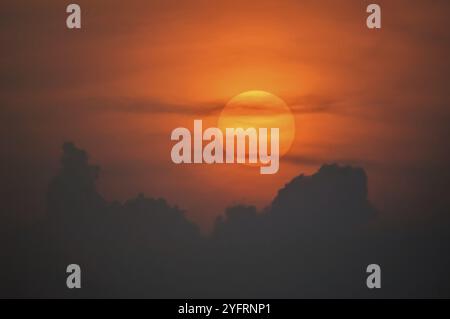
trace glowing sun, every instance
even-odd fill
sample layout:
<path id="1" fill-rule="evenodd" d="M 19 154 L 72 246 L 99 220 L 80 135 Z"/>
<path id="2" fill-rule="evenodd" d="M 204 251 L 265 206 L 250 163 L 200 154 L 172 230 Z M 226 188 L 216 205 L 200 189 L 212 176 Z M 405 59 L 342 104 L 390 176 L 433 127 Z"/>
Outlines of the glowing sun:
<path id="1" fill-rule="evenodd" d="M 280 146 L 279 155 L 282 156 L 288 152 L 293 142 L 295 135 L 295 120 L 292 112 L 285 102 L 278 97 L 268 92 L 256 90 L 252 90 L 240 94 L 232 98 L 226 105 L 222 111 L 218 121 L 218 127 L 225 132 L 225 129 L 230 127 L 247 129 L 252 127 L 258 130 L 260 128 L 279 128 L 279 140 Z"/>

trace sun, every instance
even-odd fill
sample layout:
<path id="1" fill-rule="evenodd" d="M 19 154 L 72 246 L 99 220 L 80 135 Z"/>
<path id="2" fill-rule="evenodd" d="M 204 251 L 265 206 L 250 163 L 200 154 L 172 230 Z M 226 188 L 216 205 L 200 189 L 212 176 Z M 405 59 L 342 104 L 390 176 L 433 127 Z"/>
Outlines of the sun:
<path id="1" fill-rule="evenodd" d="M 257 90 L 252 90 L 241 93 L 231 99 L 225 106 L 220 115 L 218 122 L 218 126 L 223 132 L 227 128 L 241 128 L 246 129 L 251 127 L 256 129 L 263 128 L 279 128 L 280 147 L 279 154 L 281 156 L 285 155 L 289 150 L 293 142 L 295 135 L 295 122 L 293 113 L 286 103 L 281 99 L 275 95 L 265 91 Z"/>

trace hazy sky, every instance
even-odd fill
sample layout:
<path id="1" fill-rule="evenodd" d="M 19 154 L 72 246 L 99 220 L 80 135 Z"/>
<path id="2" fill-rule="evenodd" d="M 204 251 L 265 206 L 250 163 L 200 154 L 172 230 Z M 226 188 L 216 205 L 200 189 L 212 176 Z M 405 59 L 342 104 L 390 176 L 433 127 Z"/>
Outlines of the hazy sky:
<path id="1" fill-rule="evenodd" d="M 76 1 L 82 7 L 82 30 L 68 30 L 65 25 L 65 1 L 4 1 L 0 15 L 0 36 L 2 41 L 0 90 L 2 98 L 0 123 L 2 162 L 1 176 L 11 211 L 29 219 L 45 200 L 46 183 L 56 171 L 63 141 L 72 141 L 90 153 L 91 161 L 103 167 L 99 186 L 105 198 L 123 200 L 142 192 L 150 196 L 161 196 L 185 209 L 191 218 L 202 225 L 207 225 L 230 204 L 241 202 L 265 207 L 284 184 L 299 173 L 312 173 L 324 163 L 335 162 L 364 166 L 369 176 L 369 192 L 376 205 L 388 216 L 391 207 L 414 205 L 415 201 L 448 174 L 449 99 L 448 88 L 450 41 L 448 34 L 449 1 L 376 1 L 382 6 L 382 30 L 370 30 L 365 26 L 367 1 Z M 221 107 L 235 95 L 251 89 L 265 90 L 282 98 L 295 113 L 296 138 L 290 152 L 282 159 L 279 174 L 261 177 L 258 170 L 248 166 L 177 166 L 170 160 L 170 131 L 179 126 L 192 127 L 193 119 L 203 119 L 205 125 L 215 126 Z"/>

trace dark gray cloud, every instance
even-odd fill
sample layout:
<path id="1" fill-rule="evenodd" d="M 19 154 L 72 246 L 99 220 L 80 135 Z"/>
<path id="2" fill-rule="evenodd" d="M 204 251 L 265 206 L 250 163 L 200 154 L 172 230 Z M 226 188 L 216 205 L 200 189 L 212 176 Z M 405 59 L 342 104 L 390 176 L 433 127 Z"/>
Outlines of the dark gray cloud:
<path id="1" fill-rule="evenodd" d="M 63 145 L 60 169 L 49 185 L 47 196 L 47 214 L 38 222 L 14 226 L 1 222 L 0 247 L 6 261 L 0 264 L 0 297 L 57 298 L 67 297 L 94 298 L 315 298 L 413 298 L 448 297 L 450 293 L 448 275 L 448 217 L 439 219 L 426 226 L 414 227 L 395 226 L 385 227 L 378 220 L 379 214 L 368 199 L 368 181 L 365 169 L 333 164 L 322 166 L 314 175 L 298 175 L 280 189 L 269 207 L 260 213 L 254 206 L 237 205 L 227 208 L 224 217 L 218 219 L 213 233 L 207 237 L 201 235 L 197 227 L 185 217 L 184 211 L 162 199 L 156 199 L 141 194 L 122 203 L 106 201 L 97 190 L 96 183 L 100 172 L 99 167 L 90 163 L 87 153 L 70 142 Z M 376 291 L 368 290 L 365 285 L 366 268 L 369 263 L 377 263 L 388 276 L 383 276 L 384 288 Z M 83 289 L 76 291 L 66 289 L 65 267 L 75 261 L 79 264 L 86 275 L 82 277 Z M 434 213 L 447 207 L 440 204 L 426 207 Z"/>

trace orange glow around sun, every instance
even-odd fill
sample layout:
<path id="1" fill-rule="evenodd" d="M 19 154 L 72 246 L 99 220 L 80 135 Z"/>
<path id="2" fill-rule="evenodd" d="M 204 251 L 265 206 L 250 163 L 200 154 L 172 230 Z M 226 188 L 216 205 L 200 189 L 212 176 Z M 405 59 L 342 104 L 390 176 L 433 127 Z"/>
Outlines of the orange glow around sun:
<path id="1" fill-rule="evenodd" d="M 218 126 L 224 133 L 226 128 L 254 128 L 258 131 L 259 128 L 279 128 L 279 140 L 280 146 L 279 155 L 281 156 L 287 153 L 291 146 L 295 136 L 295 124 L 294 117 L 290 109 L 284 101 L 278 97 L 268 92 L 257 90 L 253 90 L 239 94 L 230 100 L 222 111 L 218 121 Z M 270 136 L 267 137 L 270 141 Z"/>
<path id="2" fill-rule="evenodd" d="M 2 134 L 8 141 L 4 157 L 27 168 L 6 171 L 27 173 L 30 167 L 44 167 L 28 177 L 38 203 L 45 198 L 46 184 L 57 168 L 62 142 L 72 141 L 89 154 L 91 163 L 100 165 L 102 169 L 98 184 L 99 192 L 108 200 L 125 201 L 139 193 L 162 198 L 184 209 L 189 217 L 204 228 L 210 227 L 229 205 L 244 203 L 262 208 L 269 204 L 280 188 L 299 174 L 313 174 L 325 163 L 339 163 L 360 166 L 367 170 L 369 195 L 379 205 L 388 205 L 400 190 L 420 192 L 422 184 L 416 189 L 409 189 L 406 168 L 421 168 L 433 163 L 444 148 L 437 141 L 448 137 L 448 103 L 440 98 L 448 96 L 445 85 L 447 71 L 442 64 L 446 56 L 442 40 L 447 38 L 443 26 L 447 20 L 445 12 L 424 2 L 410 7 L 407 15 L 402 1 L 383 1 L 390 15 L 381 32 L 373 32 L 365 27 L 365 7 L 350 1 L 142 1 L 112 5 L 100 1 L 84 1 L 84 10 L 92 15 L 86 32 L 60 32 L 61 16 L 49 1 L 41 1 L 16 9 L 13 0 L 4 8 L 14 14 L 20 11 L 32 20 L 20 27 L 12 26 L 5 36 L 6 71 L 11 73 L 2 91 Z M 274 175 L 261 175 L 259 169 L 245 165 L 174 165 L 169 156 L 173 145 L 169 134 L 177 127 L 191 128 L 195 119 L 202 119 L 204 128 L 217 127 L 224 133 L 226 128 L 280 128 L 280 170 Z M 431 25 L 437 42 L 433 47 L 423 38 L 419 25 Z M 37 41 L 24 41 L 25 32 L 31 38 Z M 55 13 L 48 17 L 34 12 Z M 13 24 L 14 19 L 7 19 L 6 24 Z"/>

